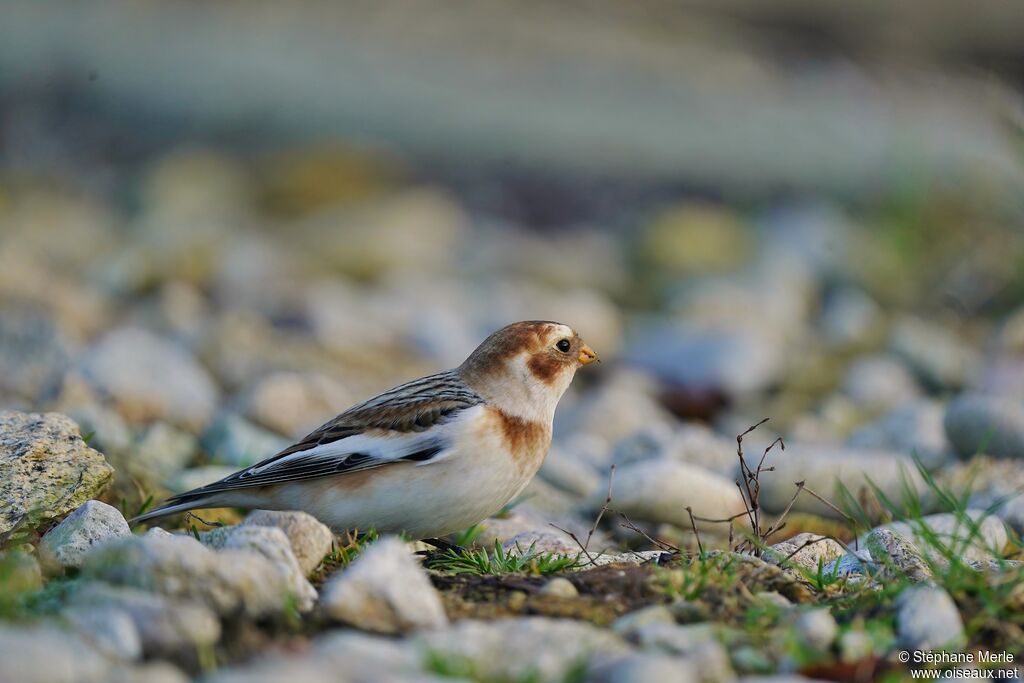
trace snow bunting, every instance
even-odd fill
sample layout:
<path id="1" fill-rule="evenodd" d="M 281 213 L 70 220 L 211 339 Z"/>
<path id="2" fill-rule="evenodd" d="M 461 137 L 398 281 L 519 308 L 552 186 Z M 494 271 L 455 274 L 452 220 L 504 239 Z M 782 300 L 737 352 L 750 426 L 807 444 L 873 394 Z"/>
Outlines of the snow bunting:
<path id="1" fill-rule="evenodd" d="M 233 507 L 306 511 L 337 530 L 355 529 L 405 533 L 416 539 L 438 537 L 467 528 L 498 511 L 524 488 L 539 469 L 550 447 L 554 409 L 579 368 L 598 357 L 567 325 L 545 321 L 527 321 L 508 325 L 489 336 L 458 368 L 402 384 L 345 411 L 292 446 L 263 461 L 209 485 L 171 497 L 164 506 L 131 520 L 137 522 L 198 508 Z"/>

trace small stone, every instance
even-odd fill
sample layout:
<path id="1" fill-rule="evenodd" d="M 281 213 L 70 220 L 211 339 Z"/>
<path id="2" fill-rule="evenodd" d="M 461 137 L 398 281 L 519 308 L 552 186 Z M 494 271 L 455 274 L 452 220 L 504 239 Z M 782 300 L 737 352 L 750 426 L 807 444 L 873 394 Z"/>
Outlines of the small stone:
<path id="1" fill-rule="evenodd" d="M 588 680 L 598 683 L 640 683 L 648 681 L 656 681 L 678 683 L 697 683 L 700 679 L 691 661 L 686 658 L 654 653 L 643 652 L 630 655 L 617 660 L 593 672 Z"/>
<path id="2" fill-rule="evenodd" d="M 894 450 L 909 455 L 916 455 L 925 467 L 932 470 L 952 460 L 954 455 L 952 447 L 947 439 L 943 424 L 944 408 L 940 403 L 932 401 L 916 401 L 901 405 L 877 420 L 859 427 L 848 436 L 846 445 L 856 448 L 869 449 L 873 448 Z"/>
<path id="3" fill-rule="evenodd" d="M 923 585 L 906 588 L 897 598 L 897 634 L 900 646 L 907 650 L 930 651 L 962 648 L 967 642 L 962 619 L 955 603 L 951 597 L 944 589 L 930 585 Z"/>
<path id="4" fill-rule="evenodd" d="M 796 490 L 794 482 L 804 481 L 807 487 L 830 501 L 841 500 L 838 496 L 840 483 L 856 497 L 863 491 L 872 492 L 871 484 L 891 499 L 901 500 L 906 488 L 923 493 L 927 487 L 910 457 L 891 451 L 871 449 L 858 449 L 836 446 L 787 445 L 785 452 L 775 449 L 768 454 L 763 466 L 775 468 L 774 472 L 760 478 L 760 501 L 763 508 L 775 512 L 780 512 L 788 506 Z M 840 516 L 835 510 L 806 494 L 797 497 L 792 510 L 812 513 L 831 518 Z"/>
<path id="5" fill-rule="evenodd" d="M 111 584 L 138 588 L 169 597 L 190 600 L 208 606 L 222 616 L 241 612 L 252 619 L 281 613 L 289 604 L 288 597 L 294 589 L 278 566 L 257 551 L 230 548 L 215 553 L 190 536 L 182 535 L 147 535 L 133 536 L 109 542 L 91 552 L 82 567 L 82 574 Z"/>
<path id="6" fill-rule="evenodd" d="M 904 317 L 894 323 L 888 347 L 908 363 L 924 382 L 935 388 L 957 388 L 963 385 L 966 378 L 974 372 L 979 359 L 977 353 L 960 339 L 948 327 L 911 317 Z"/>
<path id="7" fill-rule="evenodd" d="M 986 514 L 984 510 L 970 509 L 961 514 L 945 513 L 930 515 L 911 522 L 898 521 L 877 527 L 895 531 L 911 541 L 923 552 L 924 556 L 936 562 L 944 562 L 945 558 L 941 549 L 933 546 L 930 540 L 932 536 L 958 556 L 967 561 L 981 562 L 1000 556 L 1009 539 L 1005 526 L 998 517 Z"/>
<path id="8" fill-rule="evenodd" d="M 61 616 L 82 638 L 108 657 L 126 661 L 135 661 L 142 657 L 142 642 L 134 621 L 129 613 L 115 606 L 96 605 L 87 607 L 83 606 L 70 606 L 61 612 Z"/>
<path id="9" fill-rule="evenodd" d="M 663 605 L 651 605 L 626 614 L 616 620 L 610 627 L 613 632 L 626 638 L 632 637 L 636 632 L 647 624 L 660 623 L 675 624 L 675 619 L 671 610 Z"/>
<path id="10" fill-rule="evenodd" d="M 753 594 L 754 598 L 758 600 L 761 604 L 784 610 L 792 607 L 793 603 L 783 595 L 776 591 L 760 591 Z"/>
<path id="11" fill-rule="evenodd" d="M 282 371 L 272 373 L 264 377 L 249 390 L 243 400 L 243 413 L 251 420 L 278 433 L 298 438 L 330 419 L 353 403 L 356 398 L 350 390 L 337 381 L 325 375 Z"/>
<path id="12" fill-rule="evenodd" d="M 438 593 L 423 570 L 400 541 L 394 538 L 385 538 L 371 545 L 347 568 L 331 577 L 324 588 L 321 602 L 325 613 L 332 618 L 365 630 L 389 634 L 402 633 L 418 629 L 438 628 L 447 625 L 448 621 Z"/>
<path id="13" fill-rule="evenodd" d="M 845 550 L 837 541 L 826 537 L 808 533 L 800 533 L 783 542 L 772 545 L 763 555 L 763 559 L 774 564 L 781 564 L 787 562 L 813 572 L 845 554 Z"/>
<path id="14" fill-rule="evenodd" d="M 616 471 L 614 482 L 613 507 L 634 520 L 669 523 L 682 528 L 690 528 L 691 524 L 686 508 L 691 506 L 694 516 L 710 519 L 725 519 L 743 511 L 744 503 L 733 482 L 722 476 L 693 465 L 667 460 L 647 460 L 623 466 Z M 595 508 L 602 506 L 608 489 L 604 486 L 592 493 L 589 505 Z M 697 521 L 698 528 L 720 529 L 721 525 Z"/>
<path id="15" fill-rule="evenodd" d="M 538 475 L 554 486 L 579 496 L 587 496 L 599 484 L 599 477 L 590 464 L 575 455 L 573 451 L 558 445 L 553 445 L 546 456 Z"/>
<path id="16" fill-rule="evenodd" d="M 33 626 L 0 624 L 0 679 L 5 683 L 107 683 L 110 664 L 105 658 L 73 633 L 49 626 Z"/>
<path id="17" fill-rule="evenodd" d="M 116 508 L 96 500 L 90 500 L 81 506 L 59 524 L 44 535 L 38 547 L 39 556 L 44 567 L 51 571 L 66 568 L 77 568 L 81 566 L 87 554 L 97 545 L 114 539 L 132 535 L 130 529 L 121 513 Z"/>
<path id="18" fill-rule="evenodd" d="M 890 567 L 911 580 L 917 582 L 929 581 L 933 579 L 932 571 L 925 561 L 919 549 L 907 538 L 894 530 L 880 527 L 873 530 L 866 536 L 865 545 L 874 561 L 886 567 Z"/>
<path id="19" fill-rule="evenodd" d="M 56 388 L 68 367 L 72 349 L 71 342 L 51 317 L 34 312 L 5 309 L 0 317 L 0 395 L 18 395 L 31 402 L 37 402 L 42 395 Z"/>
<path id="20" fill-rule="evenodd" d="M 311 609 L 316 600 L 317 592 L 308 581 L 293 552 L 288 538 L 280 528 L 269 526 L 243 525 L 234 527 L 224 543 L 223 549 L 254 550 L 268 559 L 278 571 L 290 593 L 295 599 L 298 610 L 303 612 Z"/>
<path id="21" fill-rule="evenodd" d="M 699 681 L 714 682 L 733 681 L 734 675 L 731 664 L 725 648 L 720 641 L 718 628 L 713 624 L 706 623 L 682 625 L 665 623 L 657 621 L 640 626 L 634 633 L 634 638 L 643 650 L 663 652 L 684 657 L 689 660 L 693 671 L 697 672 Z"/>
<path id="22" fill-rule="evenodd" d="M 838 640 L 838 647 L 840 655 L 840 660 L 846 663 L 856 663 L 874 656 L 874 643 L 871 637 L 867 632 L 858 629 L 856 630 L 851 629 L 842 634 Z"/>
<path id="23" fill-rule="evenodd" d="M 538 594 L 546 596 L 567 599 L 578 597 L 579 593 L 574 584 L 566 578 L 560 577 L 551 578 L 540 590 Z"/>
<path id="24" fill-rule="evenodd" d="M 857 359 L 849 366 L 841 383 L 841 391 L 858 405 L 874 413 L 897 407 L 920 397 L 921 390 L 916 380 L 905 364 L 899 360 L 888 355 L 874 355 Z"/>
<path id="25" fill-rule="evenodd" d="M 219 396 L 219 391 L 207 372 L 185 349 L 144 329 L 130 327 L 109 331 L 87 353 L 83 361 L 83 372 L 97 388 L 115 401 L 120 413 L 136 423 L 161 418 L 197 431 L 207 424 L 213 415 Z"/>
<path id="26" fill-rule="evenodd" d="M 197 649 L 210 646 L 217 642 L 221 635 L 221 626 L 216 614 L 206 607 L 193 601 L 172 599 L 137 589 L 116 587 L 93 582 L 72 595 L 70 609 L 88 611 L 107 609 L 117 609 L 128 615 L 135 626 L 144 656 L 173 658 L 187 654 L 194 655 Z"/>
<path id="27" fill-rule="evenodd" d="M 185 468 L 196 456 L 198 441 L 193 435 L 168 423 L 159 421 L 151 424 L 144 432 L 139 440 L 130 451 L 126 460 L 127 469 L 135 476 L 148 481 L 159 483 L 173 477 Z"/>
<path id="28" fill-rule="evenodd" d="M 799 641 L 804 645 L 818 651 L 824 651 L 830 648 L 838 635 L 839 629 L 838 624 L 827 608 L 818 608 L 800 612 L 794 623 L 794 628 Z"/>
<path id="29" fill-rule="evenodd" d="M 631 649 L 615 634 L 582 621 L 539 617 L 520 617 L 487 621 L 464 619 L 442 629 L 421 632 L 414 641 L 422 653 L 431 653 L 433 657 L 460 660 L 471 663 L 477 680 L 528 680 L 561 681 L 584 660 L 598 666 L 601 659 L 625 656 Z"/>
<path id="30" fill-rule="evenodd" d="M 320 564 L 324 557 L 331 549 L 335 537 L 328 527 L 309 514 L 301 511 L 282 511 L 254 510 L 247 515 L 242 524 L 255 526 L 276 527 L 282 530 L 288 538 L 295 556 L 305 575 L 309 576 Z"/>
<path id="31" fill-rule="evenodd" d="M 238 468 L 247 467 L 276 453 L 287 447 L 291 442 L 284 438 L 249 422 L 240 416 L 233 414 L 225 414 L 217 418 L 204 433 L 200 444 L 209 455 L 213 464 L 232 466 Z"/>
<path id="32" fill-rule="evenodd" d="M 116 669 L 110 673 L 110 677 L 106 683 L 189 683 L 190 678 L 183 672 L 171 664 L 166 662 L 158 661 L 142 665 Z"/>
<path id="33" fill-rule="evenodd" d="M 884 321 L 883 311 L 877 303 L 861 290 L 848 287 L 839 290 L 829 296 L 824 305 L 820 322 L 821 329 L 829 340 L 834 344 L 851 345 L 867 341 L 881 331 Z"/>
<path id="34" fill-rule="evenodd" d="M 80 436 L 77 425 L 67 417 L 56 413 L 26 413 L 10 411 L 0 413 L 0 534 L 10 530 L 26 515 L 40 514 L 43 519 L 58 517 L 75 509 L 86 501 L 99 495 L 111 482 L 114 473 L 101 454 L 87 446 Z M 37 524 L 39 520 L 31 519 L 30 523 Z"/>
<path id="35" fill-rule="evenodd" d="M 845 554 L 840 557 L 832 561 L 823 567 L 823 575 L 828 576 L 844 577 L 853 574 L 865 574 L 865 569 L 864 565 L 865 559 L 853 554 Z M 870 554 L 865 552 L 866 556 L 870 557 Z"/>
<path id="36" fill-rule="evenodd" d="M 1016 400 L 976 394 L 964 394 L 952 400 L 947 407 L 944 422 L 946 433 L 959 454 L 966 458 L 980 452 L 1006 458 L 1024 459 L 1024 403 Z"/>

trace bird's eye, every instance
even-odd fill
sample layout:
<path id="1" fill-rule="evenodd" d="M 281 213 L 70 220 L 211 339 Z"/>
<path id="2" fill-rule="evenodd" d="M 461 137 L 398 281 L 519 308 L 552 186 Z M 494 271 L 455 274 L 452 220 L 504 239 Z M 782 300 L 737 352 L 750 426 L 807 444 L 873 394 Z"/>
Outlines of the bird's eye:
<path id="1" fill-rule="evenodd" d="M 564 353 L 568 353 L 571 347 L 569 340 L 565 339 L 559 340 L 556 345 L 556 348 L 560 351 Z"/>

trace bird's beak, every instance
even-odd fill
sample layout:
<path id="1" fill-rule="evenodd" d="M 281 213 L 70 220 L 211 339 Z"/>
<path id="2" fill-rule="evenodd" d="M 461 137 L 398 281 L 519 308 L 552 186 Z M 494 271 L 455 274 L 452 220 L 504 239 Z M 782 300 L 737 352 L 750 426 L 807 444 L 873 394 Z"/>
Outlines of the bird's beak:
<path id="1" fill-rule="evenodd" d="M 592 362 L 600 360 L 598 356 L 588 345 L 584 344 L 580 349 L 578 359 L 581 365 L 586 365 Z"/>

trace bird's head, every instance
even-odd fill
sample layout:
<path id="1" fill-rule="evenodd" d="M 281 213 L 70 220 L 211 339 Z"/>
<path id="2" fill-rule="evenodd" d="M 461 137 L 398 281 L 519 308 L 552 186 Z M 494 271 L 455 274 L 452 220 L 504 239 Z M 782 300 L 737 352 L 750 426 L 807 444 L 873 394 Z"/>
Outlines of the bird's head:
<path id="1" fill-rule="evenodd" d="M 524 418 L 550 420 L 559 399 L 568 387 L 578 368 L 598 360 L 598 356 L 570 326 L 549 321 L 525 321 L 511 324 L 493 333 L 479 345 L 458 370 L 467 383 L 485 398 L 507 412 Z"/>

